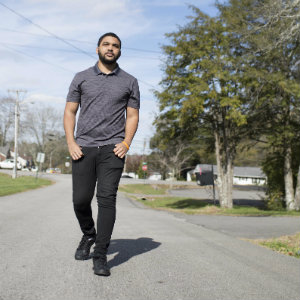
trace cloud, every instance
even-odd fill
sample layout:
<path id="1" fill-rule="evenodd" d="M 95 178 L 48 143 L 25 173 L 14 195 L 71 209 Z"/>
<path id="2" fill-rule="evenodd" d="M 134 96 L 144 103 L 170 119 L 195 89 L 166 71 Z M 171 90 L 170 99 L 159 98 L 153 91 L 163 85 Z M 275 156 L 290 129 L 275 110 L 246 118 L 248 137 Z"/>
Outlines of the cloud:
<path id="1" fill-rule="evenodd" d="M 34 22 L 45 28 L 49 31 L 57 34 L 63 37 L 73 37 L 84 36 L 85 39 L 89 39 L 96 42 L 95 37 L 99 37 L 102 33 L 109 31 L 116 31 L 125 38 L 136 34 L 145 30 L 149 23 L 144 17 L 141 8 L 136 5 L 134 1 L 123 0 L 113 1 L 108 1 L 88 0 L 84 1 L 80 0 L 55 0 L 51 1 L 47 0 L 24 0 L 18 2 L 14 9 L 21 11 L 23 15 L 30 19 Z M 34 33 L 42 33 L 42 31 L 35 26 L 17 17 L 17 23 L 23 27 L 25 25 L 27 30 Z"/>
<path id="2" fill-rule="evenodd" d="M 27 102 L 35 102 L 36 104 L 40 103 L 48 105 L 52 105 L 56 106 L 56 104 L 62 105 L 66 105 L 65 104 L 66 99 L 62 97 L 56 97 L 51 95 L 39 94 L 32 94 L 25 98 L 26 103 Z"/>
<path id="3" fill-rule="evenodd" d="M 0 36 L 0 94 L 7 94 L 7 88 L 21 88 L 27 90 L 26 97 L 39 104 L 50 104 L 63 110 L 69 86 L 75 74 L 95 64 L 97 57 L 95 53 L 96 44 L 100 35 L 109 31 L 116 32 L 122 39 L 122 55 L 119 62 L 123 69 L 140 80 L 141 99 L 140 122 L 138 131 L 135 138 L 137 147 L 142 151 L 144 138 L 150 139 L 154 130 L 152 123 L 158 108 L 151 86 L 157 89 L 163 74 L 161 70 L 161 54 L 134 50 L 129 48 L 139 48 L 160 52 L 159 44 L 169 43 L 163 34 L 176 30 L 176 24 L 185 24 L 187 15 L 192 14 L 183 0 L 170 0 L 166 1 L 156 0 L 149 1 L 141 0 L 108 0 L 104 1 L 96 0 L 22 0 L 16 1 L 2 0 L 5 4 L 47 30 L 63 38 L 72 39 L 71 43 L 84 51 L 89 53 L 92 57 L 76 50 L 70 46 L 53 37 L 17 15 L 0 6 L 0 17 L 1 21 Z M 195 0 L 190 0 L 189 3 L 194 4 L 206 12 L 212 9 L 214 0 L 199 1 Z M 18 33 L 10 30 L 27 32 L 28 34 Z M 20 47 L 24 45 L 29 47 Z"/>

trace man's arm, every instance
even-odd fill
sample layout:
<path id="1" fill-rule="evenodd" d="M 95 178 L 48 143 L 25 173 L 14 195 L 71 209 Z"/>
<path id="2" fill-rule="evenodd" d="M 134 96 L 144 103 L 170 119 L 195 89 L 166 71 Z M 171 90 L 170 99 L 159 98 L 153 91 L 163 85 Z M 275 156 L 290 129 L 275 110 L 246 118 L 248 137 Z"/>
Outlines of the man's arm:
<path id="1" fill-rule="evenodd" d="M 139 110 L 131 107 L 127 107 L 126 112 L 125 138 L 124 141 L 130 148 L 130 146 L 137 129 L 139 120 Z M 122 143 L 116 144 L 115 148 L 114 149 L 115 154 L 119 157 L 122 158 L 124 157 L 128 150 L 124 143 L 120 142 Z"/>
<path id="2" fill-rule="evenodd" d="M 81 150 L 81 149 L 74 139 L 74 132 L 76 119 L 76 115 L 79 105 L 79 103 L 75 102 L 66 102 L 66 104 L 64 114 L 64 126 L 66 138 L 68 146 L 69 152 L 73 160 L 77 160 L 84 155 Z"/>

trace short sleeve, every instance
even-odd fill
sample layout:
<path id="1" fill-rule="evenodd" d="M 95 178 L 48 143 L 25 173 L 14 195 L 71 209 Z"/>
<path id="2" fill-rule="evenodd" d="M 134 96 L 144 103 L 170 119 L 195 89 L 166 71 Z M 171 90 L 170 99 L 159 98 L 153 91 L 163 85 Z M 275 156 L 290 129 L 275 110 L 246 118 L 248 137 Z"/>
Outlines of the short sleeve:
<path id="1" fill-rule="evenodd" d="M 72 81 L 70 85 L 69 90 L 67 97 L 67 102 L 75 102 L 80 103 L 81 97 L 81 93 L 80 84 L 78 76 L 78 74 L 76 74 Z"/>
<path id="2" fill-rule="evenodd" d="M 130 96 L 128 100 L 127 106 L 138 109 L 140 108 L 140 93 L 137 79 L 134 79 L 133 83 L 132 84 Z"/>

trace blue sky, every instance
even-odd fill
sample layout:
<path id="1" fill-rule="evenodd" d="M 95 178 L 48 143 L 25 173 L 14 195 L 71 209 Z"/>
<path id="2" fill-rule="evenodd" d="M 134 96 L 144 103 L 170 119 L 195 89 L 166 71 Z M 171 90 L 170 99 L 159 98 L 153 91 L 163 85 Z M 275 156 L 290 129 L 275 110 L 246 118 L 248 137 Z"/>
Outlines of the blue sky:
<path id="1" fill-rule="evenodd" d="M 160 46 L 169 43 L 163 34 L 176 31 L 178 25 L 185 25 L 188 21 L 186 16 L 193 14 L 186 4 L 193 4 L 209 15 L 214 16 L 217 12 L 213 0 L 195 1 L 163 0 L 109 0 L 105 1 L 95 0 L 32 0 L 6 1 L 0 0 L 0 2 L 16 12 L 14 13 L 0 4 L 0 62 L 1 66 L 0 77 L 0 96 L 7 96 L 7 89 L 27 89 L 26 100 L 34 101 L 36 106 L 42 104 L 53 105 L 63 113 L 65 101 L 69 86 L 74 74 L 95 64 L 97 60 L 96 47 L 99 36 L 106 32 L 111 31 L 119 35 L 122 41 L 122 55 L 118 62 L 121 68 L 138 78 L 141 92 L 141 103 L 139 127 L 129 154 L 141 153 L 146 139 L 146 153 L 149 140 L 154 133 L 153 120 L 158 111 L 157 102 L 151 89 L 159 89 L 158 84 L 162 77 L 161 67 L 163 55 Z M 69 42 L 82 51 L 77 50 L 57 39 L 15 13 L 21 14 L 44 29 Z"/>

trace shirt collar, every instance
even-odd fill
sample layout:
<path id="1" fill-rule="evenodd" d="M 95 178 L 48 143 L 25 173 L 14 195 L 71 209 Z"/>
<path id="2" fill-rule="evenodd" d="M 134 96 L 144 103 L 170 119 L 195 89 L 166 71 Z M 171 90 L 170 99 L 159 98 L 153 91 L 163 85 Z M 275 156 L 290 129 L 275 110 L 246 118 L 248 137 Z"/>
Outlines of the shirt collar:
<path id="1" fill-rule="evenodd" d="M 98 62 L 97 62 L 94 67 L 94 70 L 97 75 L 101 75 L 99 74 L 106 75 L 117 75 L 117 74 L 119 70 L 120 69 L 118 64 L 117 64 L 115 69 L 111 72 L 107 74 L 102 72 L 99 68 L 98 66 Z"/>

